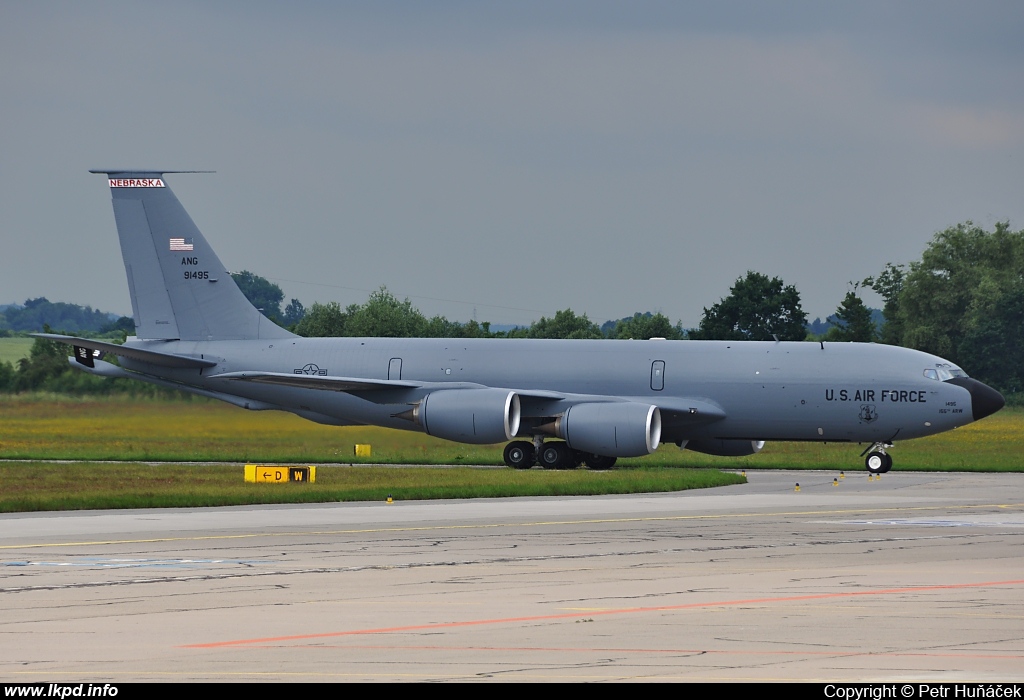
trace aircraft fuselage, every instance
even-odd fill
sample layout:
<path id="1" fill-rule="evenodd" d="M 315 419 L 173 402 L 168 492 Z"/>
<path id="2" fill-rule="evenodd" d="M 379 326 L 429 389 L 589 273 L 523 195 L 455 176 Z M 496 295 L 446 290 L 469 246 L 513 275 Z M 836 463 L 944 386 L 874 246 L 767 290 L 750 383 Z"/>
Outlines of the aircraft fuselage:
<path id="1" fill-rule="evenodd" d="M 699 397 L 721 408 L 724 418 L 700 425 L 675 425 L 666 420 L 662 442 L 677 442 L 699 438 L 879 442 L 933 435 L 974 421 L 971 392 L 964 387 L 925 377 L 924 370 L 949 365 L 935 356 L 903 348 L 874 344 L 783 342 L 473 339 L 297 338 L 262 341 L 138 342 L 138 346 L 216 361 L 215 369 L 158 369 L 161 378 L 253 400 L 252 408 L 276 408 L 331 417 L 340 423 L 373 424 L 402 429 L 417 429 L 410 421 L 394 417 L 399 406 L 416 403 L 431 391 L 478 386 L 553 391 L 569 395 L 567 405 L 577 400 L 574 395 L 606 396 L 658 405 Z M 385 396 L 230 382 L 216 376 L 241 371 L 253 371 L 417 381 L 430 385 Z M 524 419 L 541 409 L 546 416 L 559 413 L 558 399 L 523 405 Z M 153 375 L 154 366 L 122 359 L 122 366 Z"/>

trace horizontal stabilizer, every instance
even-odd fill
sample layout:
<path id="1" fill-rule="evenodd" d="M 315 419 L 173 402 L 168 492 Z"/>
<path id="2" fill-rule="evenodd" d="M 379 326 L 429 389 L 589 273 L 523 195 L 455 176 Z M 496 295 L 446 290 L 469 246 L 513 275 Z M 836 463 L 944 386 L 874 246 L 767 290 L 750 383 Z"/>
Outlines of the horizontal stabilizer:
<path id="1" fill-rule="evenodd" d="M 110 354 L 135 360 L 158 366 L 174 368 L 208 368 L 214 366 L 218 363 L 198 358 L 171 354 L 101 341 L 62 335 L 41 333 L 31 335 L 35 337 Z"/>
<path id="2" fill-rule="evenodd" d="M 69 358 L 70 364 L 79 370 L 97 376 L 108 378 L 117 378 L 134 379 L 167 388 L 223 401 L 241 408 L 258 411 L 267 410 L 277 410 L 285 411 L 289 409 L 278 405 L 214 391 L 141 373 L 128 371 L 118 366 L 96 359 L 92 367 L 80 364 L 73 358 Z M 323 417 L 327 420 L 335 420 L 329 417 Z M 313 421 L 317 419 L 304 416 Z"/>

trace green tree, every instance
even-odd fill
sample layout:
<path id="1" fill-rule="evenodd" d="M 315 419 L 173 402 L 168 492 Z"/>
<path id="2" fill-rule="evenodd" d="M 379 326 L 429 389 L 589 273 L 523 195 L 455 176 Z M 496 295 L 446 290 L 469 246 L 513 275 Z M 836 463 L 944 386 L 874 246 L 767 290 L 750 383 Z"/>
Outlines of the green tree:
<path id="1" fill-rule="evenodd" d="M 836 324 L 830 328 L 826 335 L 826 340 L 841 342 L 875 342 L 877 334 L 870 310 L 857 295 L 855 291 L 849 291 L 835 313 Z"/>
<path id="2" fill-rule="evenodd" d="M 282 317 L 281 308 L 281 303 L 284 297 L 284 293 L 279 286 L 260 276 L 246 270 L 231 275 L 236 284 L 248 300 L 268 318 L 278 323 Z"/>
<path id="3" fill-rule="evenodd" d="M 611 330 L 609 334 L 609 338 L 624 339 L 649 339 L 653 337 L 659 337 L 671 340 L 681 340 L 684 336 L 681 324 L 672 325 L 669 319 L 661 313 L 653 314 L 649 312 L 642 314 L 638 312 L 631 317 L 619 320 Z"/>
<path id="4" fill-rule="evenodd" d="M 490 331 L 490 321 L 478 322 L 475 320 L 471 320 L 466 323 L 459 325 L 457 337 L 466 338 L 488 338 L 497 337 Z"/>
<path id="5" fill-rule="evenodd" d="M 10 307 L 5 311 L 6 325 L 13 331 L 38 331 L 47 326 L 68 333 L 100 332 L 103 327 L 110 324 L 109 314 L 91 308 L 62 302 L 51 302 L 44 297 L 27 300 L 22 308 Z"/>
<path id="6" fill-rule="evenodd" d="M 339 337 L 347 335 L 346 326 L 349 314 L 342 310 L 338 302 L 330 302 L 323 304 L 315 302 L 299 322 L 295 325 L 294 332 L 299 335 L 306 337 Z M 356 306 L 351 306 L 350 309 L 359 308 Z"/>
<path id="7" fill-rule="evenodd" d="M 769 279 L 766 275 L 749 270 L 747 276 L 737 279 L 729 295 L 709 309 L 705 308 L 703 317 L 698 328 L 690 332 L 690 339 L 709 340 L 772 340 L 776 337 L 780 340 L 803 340 L 806 336 L 806 315 L 801 307 L 799 294 L 794 286 L 785 284 L 777 277 Z"/>
<path id="8" fill-rule="evenodd" d="M 9 362 L 0 362 L 0 392 L 9 392 L 14 390 L 17 376 L 13 365 Z"/>
<path id="9" fill-rule="evenodd" d="M 100 334 L 118 335 L 123 342 L 129 335 L 134 335 L 136 330 L 134 321 L 132 317 L 122 316 L 116 320 L 109 323 L 100 329 Z"/>
<path id="10" fill-rule="evenodd" d="M 983 329 L 987 334 L 1008 326 L 1001 316 L 1013 313 L 1015 296 L 1024 288 L 1024 231 L 1011 232 L 1008 222 L 996 223 L 994 231 L 988 232 L 968 221 L 937 233 L 924 252 L 920 261 L 911 263 L 900 293 L 898 315 L 902 325 L 902 345 L 930 352 L 962 365 L 961 350 L 970 334 L 976 339 Z"/>
<path id="11" fill-rule="evenodd" d="M 872 289 L 884 299 L 883 316 L 885 322 L 881 328 L 880 341 L 886 344 L 897 345 L 902 344 L 903 330 L 903 322 L 900 312 L 900 297 L 903 290 L 905 274 L 904 266 L 887 263 L 882 272 L 876 277 L 869 277 L 862 281 L 863 286 Z"/>
<path id="12" fill-rule="evenodd" d="M 414 307 L 408 298 L 401 301 L 383 286 L 371 294 L 367 302 L 350 313 L 346 325 L 346 335 L 361 337 L 424 337 L 427 331 L 428 321 L 420 311 Z"/>
<path id="13" fill-rule="evenodd" d="M 490 330 L 490 322 L 479 323 L 475 320 L 471 320 L 465 324 L 449 320 L 442 316 L 435 316 L 429 320 L 424 333 L 425 337 L 448 338 L 486 338 L 497 337 Z"/>
<path id="14" fill-rule="evenodd" d="M 33 343 L 29 356 L 21 358 L 18 362 L 18 370 L 14 379 L 14 389 L 18 391 L 26 391 L 43 389 L 49 381 L 72 371 L 69 365 L 68 358 L 69 354 L 67 346 L 48 340 L 37 338 Z M 44 326 L 44 332 L 51 332 L 50 326 Z"/>
<path id="15" fill-rule="evenodd" d="M 981 315 L 967 330 L 959 348 L 959 362 L 977 378 L 1005 392 L 1014 393 L 1024 391 L 1024 287 L 1018 285 L 997 296 L 996 300 L 987 309 L 988 313 Z"/>
<path id="16" fill-rule="evenodd" d="M 603 337 L 599 327 L 594 323 L 590 321 L 586 314 L 578 316 L 570 309 L 557 311 L 554 317 L 550 319 L 543 317 L 532 325 L 525 333 L 526 337 L 533 338 L 556 339 L 599 339 Z"/>
<path id="17" fill-rule="evenodd" d="M 306 312 L 302 303 L 297 299 L 292 298 L 285 309 L 282 321 L 285 326 L 290 328 L 294 326 L 302 320 Z"/>
<path id="18" fill-rule="evenodd" d="M 449 320 L 442 316 L 436 316 L 428 320 L 408 299 L 400 300 L 384 287 L 370 294 L 369 299 L 363 305 L 353 304 L 342 310 L 338 302 L 330 302 L 326 304 L 314 303 L 293 329 L 295 333 L 308 337 L 433 337 L 464 338 L 497 337 L 490 330 L 490 322 L 479 323 L 471 321 L 464 324 Z"/>

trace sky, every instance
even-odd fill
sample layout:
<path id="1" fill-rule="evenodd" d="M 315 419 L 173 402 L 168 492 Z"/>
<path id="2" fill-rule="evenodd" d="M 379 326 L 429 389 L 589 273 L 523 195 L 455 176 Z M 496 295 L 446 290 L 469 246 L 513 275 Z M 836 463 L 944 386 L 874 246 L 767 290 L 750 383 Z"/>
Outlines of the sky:
<path id="1" fill-rule="evenodd" d="M 645 1 L 377 2 L 27 2 L 0 0 L 0 305 L 41 296 L 129 315 L 131 307 L 105 180 L 88 169 L 215 170 L 215 174 L 168 174 L 168 182 L 230 271 L 250 270 L 282 286 L 286 301 L 361 303 L 382 284 L 432 317 L 525 324 L 568 307 L 599 323 L 649 309 L 691 328 L 750 269 L 796 285 L 810 320 L 833 313 L 853 282 L 878 273 L 885 264 L 917 261 L 935 232 L 969 219 L 989 230 L 999 220 L 1024 229 L 1024 4 L 1017 2 L 652 2 Z"/>

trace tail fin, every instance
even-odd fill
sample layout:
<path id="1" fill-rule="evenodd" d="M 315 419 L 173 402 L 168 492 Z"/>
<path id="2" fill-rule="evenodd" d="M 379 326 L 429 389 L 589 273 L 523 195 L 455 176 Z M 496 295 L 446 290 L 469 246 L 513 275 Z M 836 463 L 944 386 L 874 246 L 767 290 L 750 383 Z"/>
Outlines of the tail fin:
<path id="1" fill-rule="evenodd" d="M 266 318 L 246 299 L 188 214 L 163 179 L 164 171 L 91 170 L 108 176 L 117 228 L 129 285 L 137 336 L 144 339 L 217 340 L 248 339 L 280 339 L 294 336 Z"/>

